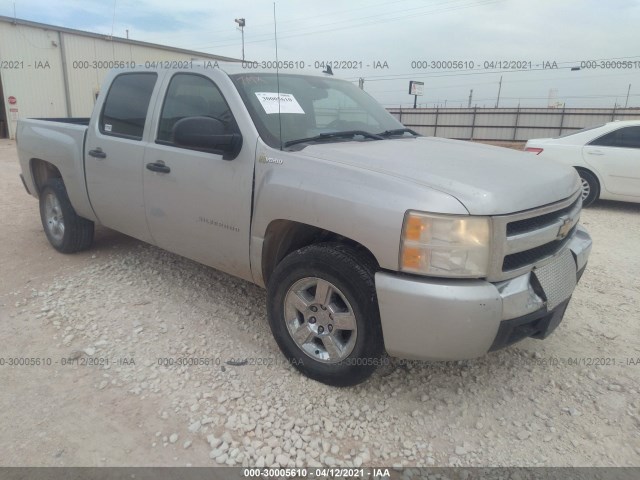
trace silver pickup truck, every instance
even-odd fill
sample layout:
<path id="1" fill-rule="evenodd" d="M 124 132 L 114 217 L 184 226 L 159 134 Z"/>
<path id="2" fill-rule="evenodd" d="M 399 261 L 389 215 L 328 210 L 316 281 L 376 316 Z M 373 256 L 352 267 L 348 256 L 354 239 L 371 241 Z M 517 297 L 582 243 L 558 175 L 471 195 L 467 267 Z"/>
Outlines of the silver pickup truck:
<path id="1" fill-rule="evenodd" d="M 581 183 L 574 169 L 511 150 L 420 135 L 403 126 L 362 90 L 352 84 L 329 76 L 263 73 L 227 74 L 218 68 L 188 70 L 122 70 L 109 73 L 90 119 L 28 119 L 19 121 L 17 140 L 23 181 L 28 193 L 39 199 L 42 224 L 49 242 L 60 252 L 71 253 L 91 247 L 95 222 L 267 288 L 268 321 L 280 349 L 296 368 L 313 379 L 336 386 L 354 385 L 366 379 L 385 358 L 384 354 L 409 359 L 442 360 L 470 359 L 529 337 L 546 338 L 560 322 L 591 251 L 591 237 L 578 223 L 581 210 Z"/>

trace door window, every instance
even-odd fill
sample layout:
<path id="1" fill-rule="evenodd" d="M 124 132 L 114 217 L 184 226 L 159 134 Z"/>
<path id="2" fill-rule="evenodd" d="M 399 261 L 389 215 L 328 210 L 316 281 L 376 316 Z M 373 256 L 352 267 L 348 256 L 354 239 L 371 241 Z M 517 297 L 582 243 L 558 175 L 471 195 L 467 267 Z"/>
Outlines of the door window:
<path id="1" fill-rule="evenodd" d="M 634 126 L 632 127 L 627 127 L 618 129 L 603 136 L 591 142 L 590 145 L 595 146 L 622 147 L 620 148 L 640 148 L 640 126 Z"/>
<path id="2" fill-rule="evenodd" d="M 158 130 L 157 143 L 174 145 L 173 128 L 178 121 L 184 118 L 198 116 L 204 116 L 218 119 L 225 125 L 225 133 L 238 133 L 238 128 L 230 109 L 220 91 L 211 80 L 203 76 L 195 74 L 181 74 L 175 74 L 169 85 L 162 110 Z"/>
<path id="3" fill-rule="evenodd" d="M 106 135 L 118 136 L 138 140 L 142 139 L 148 109 L 151 97 L 157 78 L 156 73 L 128 73 L 119 75 L 113 80 L 105 101 L 99 123 L 100 132 Z"/>

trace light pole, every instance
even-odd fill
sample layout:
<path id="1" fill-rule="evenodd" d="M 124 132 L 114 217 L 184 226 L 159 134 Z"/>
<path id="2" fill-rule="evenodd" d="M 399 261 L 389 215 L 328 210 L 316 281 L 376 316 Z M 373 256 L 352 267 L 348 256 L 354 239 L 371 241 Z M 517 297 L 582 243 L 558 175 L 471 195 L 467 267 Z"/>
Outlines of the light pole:
<path id="1" fill-rule="evenodd" d="M 496 103 L 495 108 L 497 108 L 499 107 L 499 103 L 500 99 L 501 91 L 503 76 L 501 76 L 499 84 L 498 94 Z"/>
<path id="2" fill-rule="evenodd" d="M 625 107 L 624 106 L 625 110 L 628 106 L 629 94 L 630 94 L 631 84 L 629 84 L 627 94 L 626 96 Z"/>
<path id="3" fill-rule="evenodd" d="M 245 60 L 244 45 L 244 28 L 246 24 L 246 22 L 244 18 L 237 18 L 239 19 L 235 19 L 235 24 L 236 22 L 239 26 L 241 30 L 242 38 L 242 58 L 243 62 Z"/>

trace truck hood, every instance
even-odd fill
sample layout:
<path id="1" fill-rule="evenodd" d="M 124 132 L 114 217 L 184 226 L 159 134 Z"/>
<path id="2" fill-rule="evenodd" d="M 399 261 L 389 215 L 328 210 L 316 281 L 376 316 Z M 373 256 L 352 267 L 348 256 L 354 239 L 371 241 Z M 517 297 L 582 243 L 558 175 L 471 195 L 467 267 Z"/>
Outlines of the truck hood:
<path id="1" fill-rule="evenodd" d="M 418 137 L 368 141 L 352 141 L 309 145 L 296 154 L 333 163 L 347 165 L 369 171 L 401 178 L 451 195 L 458 199 L 472 215 L 497 215 L 517 212 L 538 207 L 567 198 L 579 188 L 578 176 L 574 169 L 536 156 L 529 153 L 515 151 L 511 149 L 434 137 Z"/>

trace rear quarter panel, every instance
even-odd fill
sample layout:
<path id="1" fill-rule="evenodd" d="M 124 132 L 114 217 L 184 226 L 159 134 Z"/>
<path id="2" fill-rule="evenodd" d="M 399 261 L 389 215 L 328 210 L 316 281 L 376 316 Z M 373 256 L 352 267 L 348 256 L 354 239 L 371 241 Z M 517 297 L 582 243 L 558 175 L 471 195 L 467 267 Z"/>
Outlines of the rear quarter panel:
<path id="1" fill-rule="evenodd" d="M 32 167 L 34 159 L 42 160 L 54 165 L 60 172 L 72 205 L 79 215 L 95 221 L 95 216 L 89 202 L 85 181 L 83 154 L 86 126 L 42 120 L 26 119 L 18 122 L 17 134 L 18 142 L 17 147 L 20 165 L 26 183 L 33 196 L 38 197 L 38 190 L 35 183 Z"/>

